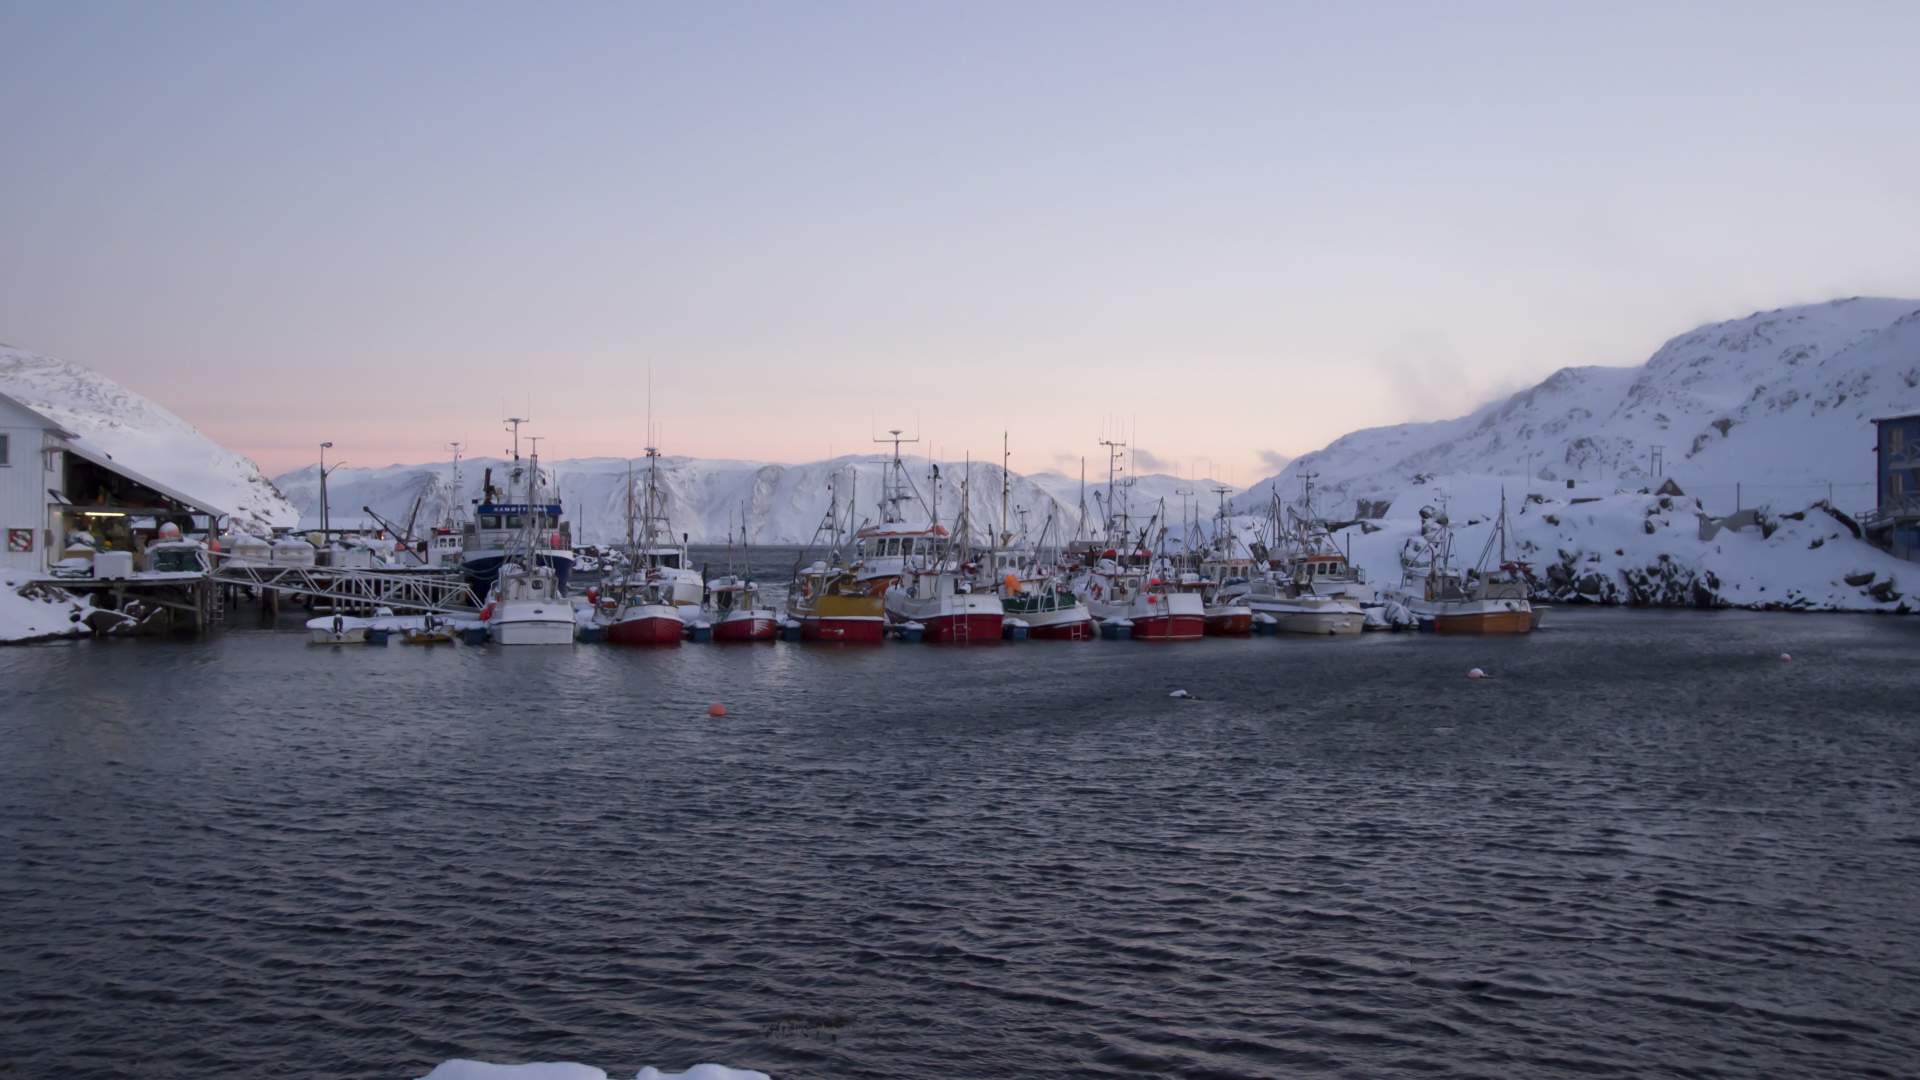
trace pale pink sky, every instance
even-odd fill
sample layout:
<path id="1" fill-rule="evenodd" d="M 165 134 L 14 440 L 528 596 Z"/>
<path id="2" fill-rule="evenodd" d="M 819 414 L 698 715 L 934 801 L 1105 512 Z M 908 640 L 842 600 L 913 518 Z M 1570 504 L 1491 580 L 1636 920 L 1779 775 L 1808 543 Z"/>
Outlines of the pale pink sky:
<path id="1" fill-rule="evenodd" d="M 1268 473 L 1262 452 L 1301 453 L 1359 426 L 1455 414 L 1570 363 L 1634 363 L 1697 322 L 1844 294 L 1920 295 L 1920 142 L 1903 138 L 1917 101 L 1907 44 L 1920 28 L 1915 6 L 1828 6 L 1816 20 L 1790 9 L 1622 4 L 1582 11 L 1526 5 L 1216 5 L 1170 17 L 1164 6 L 826 4 L 657 6 L 108 4 L 0 8 L 1 95 L 0 340 L 96 367 L 162 402 L 275 472 L 310 462 L 323 439 L 356 465 L 440 459 L 450 438 L 499 451 L 499 418 L 530 410 L 550 456 L 633 455 L 644 443 L 647 365 L 669 453 L 795 461 L 863 447 L 872 428 L 917 426 L 943 455 L 993 457 L 1009 428 L 1019 470 L 1071 465 L 1116 417 L 1162 462 L 1248 482 Z"/>

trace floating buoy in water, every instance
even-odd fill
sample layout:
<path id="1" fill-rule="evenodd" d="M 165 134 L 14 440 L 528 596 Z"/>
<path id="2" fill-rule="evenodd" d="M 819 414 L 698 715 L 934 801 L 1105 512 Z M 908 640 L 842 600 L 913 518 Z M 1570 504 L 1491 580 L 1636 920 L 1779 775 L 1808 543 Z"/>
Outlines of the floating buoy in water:
<path id="1" fill-rule="evenodd" d="M 1467 678 L 1471 680 L 1479 680 L 1487 678 L 1487 676 L 1483 669 L 1477 667 L 1470 669 L 1467 673 Z"/>
<path id="2" fill-rule="evenodd" d="M 1783 663 L 1788 663 L 1792 662 L 1792 656 L 1788 653 L 1783 652 L 1779 658 Z"/>
<path id="3" fill-rule="evenodd" d="M 716 702 L 710 705 L 708 711 L 708 716 L 717 718 L 727 716 L 727 711 L 724 705 Z"/>
<path id="4" fill-rule="evenodd" d="M 1168 696 L 1174 699 L 1187 699 L 1193 697 L 1190 693 L 1184 689 L 1174 689 Z"/>

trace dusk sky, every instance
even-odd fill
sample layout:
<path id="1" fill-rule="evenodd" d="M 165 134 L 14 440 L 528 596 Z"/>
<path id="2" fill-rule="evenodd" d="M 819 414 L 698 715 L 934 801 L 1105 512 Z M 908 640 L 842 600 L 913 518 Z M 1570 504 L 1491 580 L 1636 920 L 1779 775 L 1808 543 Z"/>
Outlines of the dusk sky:
<path id="1" fill-rule="evenodd" d="M 1102 424 L 1120 417 L 1156 461 L 1248 483 L 1271 472 L 1262 454 L 1300 454 L 1357 427 L 1455 414 L 1572 363 L 1639 364 L 1670 335 L 1754 310 L 1854 294 L 1920 296 L 1920 4 L 1614 4 L 518 4 L 0 3 L 0 342 L 67 358 L 125 381 L 276 472 L 310 462 L 321 439 L 357 466 L 439 459 L 452 438 L 498 452 L 501 416 L 530 411 L 549 456 L 634 455 L 645 442 L 648 365 L 666 452 L 796 462 L 864 448 L 872 429 L 916 425 L 943 456 L 994 457 L 1006 427 L 1022 472 L 1097 457 Z"/>

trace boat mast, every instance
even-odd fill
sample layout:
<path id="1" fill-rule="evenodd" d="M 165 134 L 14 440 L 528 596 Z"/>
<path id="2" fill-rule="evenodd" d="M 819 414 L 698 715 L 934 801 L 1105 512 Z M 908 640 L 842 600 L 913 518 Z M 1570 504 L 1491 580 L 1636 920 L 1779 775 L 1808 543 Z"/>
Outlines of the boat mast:
<path id="1" fill-rule="evenodd" d="M 1076 528 L 1075 540 L 1083 539 L 1086 527 L 1086 485 L 1085 458 L 1083 455 L 1080 460 L 1080 478 L 1079 489 L 1078 522 Z"/>
<path id="2" fill-rule="evenodd" d="M 903 439 L 901 429 L 889 429 L 889 438 L 871 440 L 877 443 L 891 442 L 893 446 L 893 455 L 883 471 L 883 482 L 879 508 L 881 523 L 896 523 L 904 520 L 899 509 L 899 504 L 907 500 L 907 484 L 904 464 L 900 451 L 902 443 L 911 444 L 921 441 L 918 435 L 912 440 Z M 936 482 L 936 492 L 935 497 L 937 502 L 937 466 L 935 466 Z"/>
<path id="3" fill-rule="evenodd" d="M 1008 511 L 1008 502 L 1010 482 L 1008 468 L 1010 461 L 1010 451 L 1008 445 L 1008 432 L 1003 428 L 1003 454 L 1000 514 L 1001 532 L 999 547 L 1004 548 L 1008 546 L 1012 536 Z"/>
<path id="4" fill-rule="evenodd" d="M 1117 465 L 1126 443 L 1102 438 L 1100 444 L 1109 448 L 1109 480 L 1106 513 L 1106 528 L 1110 542 L 1115 535 L 1119 535 L 1122 540 L 1130 539 L 1127 532 L 1127 516 L 1123 505 L 1116 516 L 1115 508 L 1117 504 Z"/>

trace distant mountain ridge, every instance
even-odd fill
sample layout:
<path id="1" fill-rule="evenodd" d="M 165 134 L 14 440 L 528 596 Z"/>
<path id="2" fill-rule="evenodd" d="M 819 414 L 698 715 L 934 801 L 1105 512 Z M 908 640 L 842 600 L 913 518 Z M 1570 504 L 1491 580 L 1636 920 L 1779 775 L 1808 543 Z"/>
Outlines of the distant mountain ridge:
<path id="1" fill-rule="evenodd" d="M 1283 498 L 1296 497 L 1309 473 L 1329 514 L 1350 515 L 1362 499 L 1377 505 L 1433 478 L 1451 475 L 1512 476 L 1514 488 L 1576 480 L 1631 488 L 1651 479 L 1657 447 L 1661 472 L 1717 509 L 1755 500 L 1806 505 L 1832 490 L 1834 502 L 1856 510 L 1872 502 L 1872 418 L 1920 409 L 1920 300 L 1857 298 L 1766 311 L 1697 328 L 1670 340 L 1640 367 L 1564 367 L 1535 386 L 1454 419 L 1357 430 L 1291 462 L 1279 473 L 1248 488 L 1239 507 L 1256 512 L 1276 487 Z"/>
<path id="2" fill-rule="evenodd" d="M 788 464 L 662 456 L 659 481 L 673 530 L 698 543 L 717 543 L 740 534 L 744 514 L 746 539 L 758 544 L 795 544 L 810 541 L 829 504 L 829 483 L 837 484 L 841 507 L 854 499 L 855 521 L 877 518 L 884 464 L 872 455 L 850 455 L 819 462 Z M 453 492 L 451 462 L 339 469 L 328 476 L 330 518 L 335 527 L 370 521 L 363 506 L 403 528 L 417 501 L 424 524 L 454 505 L 470 506 L 491 467 L 496 485 L 503 485 L 508 464 L 494 457 L 463 460 L 461 492 Z M 627 458 L 579 458 L 541 462 L 566 509 L 577 543 L 609 544 L 625 536 Z M 934 510 L 950 526 L 958 516 L 962 475 L 966 475 L 974 533 L 983 540 L 1001 528 L 1001 467 L 988 463 L 941 462 L 939 484 L 931 483 L 932 461 L 915 457 L 904 461 L 923 503 L 908 508 L 908 517 L 925 521 Z M 1023 520 L 1035 537 L 1052 517 L 1054 538 L 1071 537 L 1079 523 L 1079 480 L 1050 472 L 1027 475 L 1008 472 L 1007 516 L 1015 533 Z M 1180 513 L 1182 491 L 1210 492 L 1213 482 L 1152 474 L 1135 477 L 1125 496 L 1142 525 L 1166 498 L 1171 516 Z M 319 524 L 318 471 L 312 466 L 280 475 L 275 482 L 297 508 L 304 527 Z M 1101 520 L 1104 487 L 1097 499 L 1090 485 L 1087 497 L 1089 526 Z M 637 484 L 647 466 L 644 458 L 631 461 Z"/>

